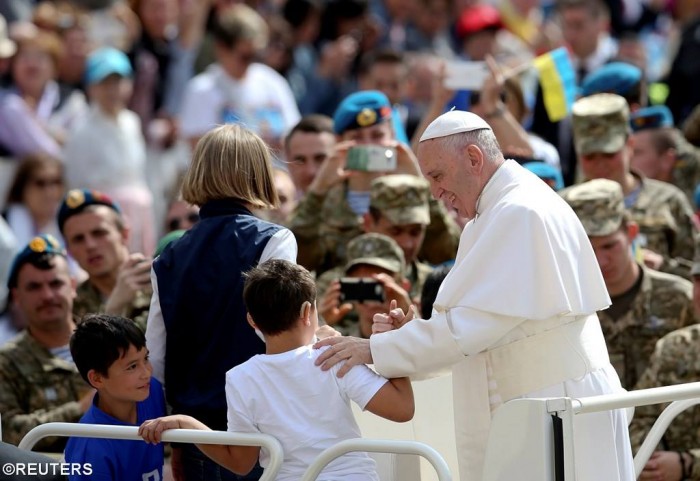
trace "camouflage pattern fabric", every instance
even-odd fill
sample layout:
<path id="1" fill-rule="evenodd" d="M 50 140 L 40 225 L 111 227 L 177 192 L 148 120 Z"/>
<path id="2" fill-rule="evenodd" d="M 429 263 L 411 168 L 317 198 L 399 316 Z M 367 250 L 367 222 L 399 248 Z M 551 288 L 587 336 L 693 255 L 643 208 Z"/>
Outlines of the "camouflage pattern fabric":
<path id="1" fill-rule="evenodd" d="M 624 388 L 632 389 L 646 368 L 657 341 L 669 332 L 694 323 L 691 282 L 678 276 L 658 272 L 641 266 L 643 279 L 639 290 L 628 311 L 615 321 L 604 309 L 598 313 L 610 356 L 611 362 L 616 369 Z"/>
<path id="2" fill-rule="evenodd" d="M 87 314 L 96 313 L 105 313 L 105 302 L 98 290 L 88 279 L 79 285 L 76 290 L 77 294 L 76 298 L 73 303 L 73 315 L 79 320 Z M 151 295 L 150 289 L 148 292 L 144 291 L 140 291 L 129 309 L 119 315 L 132 320 L 145 332 L 150 307 Z"/>
<path id="3" fill-rule="evenodd" d="M 700 381 L 700 325 L 695 324 L 675 331 L 665 336 L 657 343 L 648 368 L 641 377 L 634 389 L 644 389 Z M 673 421 L 665 433 L 657 449 L 668 451 L 688 451 L 694 458 L 693 468 L 689 480 L 700 480 L 700 407 L 696 406 L 681 413 Z M 635 408 L 635 414 L 630 426 L 630 437 L 634 453 L 638 450 L 655 421 L 668 404 L 656 404 L 647 406 L 639 406 Z"/>
<path id="4" fill-rule="evenodd" d="M 560 194 L 572 208 L 583 225 L 588 236 L 607 236 L 613 234 L 619 229 L 625 214 L 624 202 L 622 188 L 617 182 L 606 179 L 595 179 L 562 190 Z"/>
<path id="5" fill-rule="evenodd" d="M 290 227 L 296 238 L 299 246 L 298 263 L 309 269 L 321 273 L 334 267 L 344 265 L 347 258 L 346 250 L 348 242 L 362 233 L 362 217 L 354 214 L 347 201 L 348 184 L 346 182 L 333 187 L 324 197 L 309 192 L 301 199 L 290 220 Z M 429 202 L 430 221 L 419 257 L 429 263 L 437 264 L 454 258 L 459 244 L 460 229 L 443 205 L 431 198 Z"/>
<path id="6" fill-rule="evenodd" d="M 370 207 L 379 210 L 392 224 L 397 225 L 419 224 L 426 225 L 430 224 L 430 212 L 429 208 L 430 192 L 429 183 L 424 179 L 416 176 L 403 174 L 404 175 L 386 175 L 373 180 L 371 185 L 370 196 Z"/>
<path id="7" fill-rule="evenodd" d="M 629 108 L 625 99 L 619 95 L 602 93 L 581 98 L 575 102 L 572 108 L 572 123 L 575 147 L 578 155 L 587 155 L 595 153 L 615 153 L 620 151 L 625 144 L 630 131 L 629 122 Z"/>
<path id="8" fill-rule="evenodd" d="M 77 422 L 82 414 L 78 401 L 90 388 L 80 375 L 75 365 L 54 356 L 34 339 L 28 332 L 24 331 L 0 349 L 0 409 L 2 424 L 3 441 L 17 445 L 27 432 L 38 425 L 49 422 Z M 36 451 L 61 452 L 65 446 L 67 438 L 45 438 L 35 446 Z"/>
<path id="9" fill-rule="evenodd" d="M 681 132 L 677 131 L 676 162 L 673 171 L 673 176 L 672 183 L 677 187 L 685 194 L 691 207 L 695 210 L 695 205 L 694 192 L 697 185 L 700 184 L 700 150 L 689 142 L 682 136 Z"/>
<path id="10" fill-rule="evenodd" d="M 643 178 L 634 173 L 641 183 L 641 187 L 636 202 L 629 210 L 633 219 L 639 226 L 638 245 L 662 255 L 666 261 L 660 270 L 676 274 L 688 279 L 695 253 L 695 240 L 697 232 L 693 219 L 693 212 L 683 192 L 674 186 L 664 182 Z"/>

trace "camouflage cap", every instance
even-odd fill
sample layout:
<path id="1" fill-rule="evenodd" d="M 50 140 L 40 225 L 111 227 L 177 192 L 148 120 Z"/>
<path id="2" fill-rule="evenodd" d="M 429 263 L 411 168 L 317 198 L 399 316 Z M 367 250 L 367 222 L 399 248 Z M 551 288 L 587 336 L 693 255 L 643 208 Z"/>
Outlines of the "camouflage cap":
<path id="1" fill-rule="evenodd" d="M 347 250 L 347 262 L 345 268 L 346 273 L 353 267 L 362 264 L 376 266 L 387 270 L 394 273 L 403 275 L 405 271 L 405 261 L 403 251 L 395 241 L 389 237 L 381 234 L 373 233 L 368 233 L 359 236 L 353 239 L 348 243 Z"/>
<path id="2" fill-rule="evenodd" d="M 623 220 L 625 213 L 623 194 L 621 186 L 617 182 L 606 179 L 595 179 L 566 189 L 561 192 L 562 197 L 567 201 L 579 218 L 588 236 L 594 237 L 610 235 L 618 230 Z"/>
<path id="3" fill-rule="evenodd" d="M 372 181 L 370 192 L 370 207 L 379 210 L 393 225 L 422 224 L 427 226 L 430 222 L 429 201 L 430 191 L 429 184 L 425 179 L 412 175 L 402 174 L 400 175 L 385 175 Z"/>
<path id="4" fill-rule="evenodd" d="M 630 132 L 629 121 L 629 108 L 626 100 L 621 96 L 614 94 L 601 93 L 582 98 L 576 101 L 572 108 L 573 133 L 576 150 L 579 155 L 587 155 L 595 153 L 617 153 L 623 148 Z"/>

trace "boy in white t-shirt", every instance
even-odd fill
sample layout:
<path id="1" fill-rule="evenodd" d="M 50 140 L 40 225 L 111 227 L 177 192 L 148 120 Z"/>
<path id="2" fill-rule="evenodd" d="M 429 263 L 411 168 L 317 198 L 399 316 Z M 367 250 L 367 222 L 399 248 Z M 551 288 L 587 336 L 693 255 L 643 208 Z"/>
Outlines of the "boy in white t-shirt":
<path id="1" fill-rule="evenodd" d="M 336 368 L 324 372 L 313 363 L 323 350 L 312 349 L 318 323 L 315 282 L 310 273 L 302 267 L 285 260 L 272 259 L 248 271 L 243 295 L 248 312 L 248 322 L 263 335 L 266 343 L 266 354 L 256 356 L 226 373 L 226 391 L 228 410 L 228 430 L 232 432 L 269 434 L 278 439 L 283 446 L 284 460 L 277 481 L 299 480 L 311 462 L 324 450 L 343 440 L 362 437 L 349 405 L 351 398 L 362 408 L 393 421 L 404 422 L 412 419 L 414 412 L 413 392 L 408 378 L 386 380 L 365 366 L 356 366 L 340 379 L 336 375 Z M 197 445 L 199 449 L 216 462 L 240 475 L 248 474 L 260 456 L 260 466 L 267 467 L 270 455 L 258 447 L 208 445 Z M 349 453 L 329 463 L 317 480 L 377 481 L 375 462 L 365 453 Z M 145 421 L 138 432 L 148 442 L 160 442 L 162 431 L 177 428 L 210 430 L 207 426 L 189 416 L 177 415 Z"/>

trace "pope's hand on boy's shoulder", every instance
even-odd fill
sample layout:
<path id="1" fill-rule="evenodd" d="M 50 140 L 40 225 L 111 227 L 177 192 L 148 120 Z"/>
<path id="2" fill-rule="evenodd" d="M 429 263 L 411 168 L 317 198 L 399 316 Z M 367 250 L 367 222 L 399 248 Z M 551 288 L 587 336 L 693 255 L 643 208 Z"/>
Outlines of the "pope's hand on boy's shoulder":
<path id="1" fill-rule="evenodd" d="M 350 369 L 356 365 L 365 364 L 372 364 L 373 361 L 370 348 L 369 340 L 346 336 L 324 338 L 313 345 L 317 349 L 324 346 L 332 346 L 319 355 L 314 364 L 327 371 L 340 362 L 345 361 L 337 372 L 338 377 L 343 377 Z"/>

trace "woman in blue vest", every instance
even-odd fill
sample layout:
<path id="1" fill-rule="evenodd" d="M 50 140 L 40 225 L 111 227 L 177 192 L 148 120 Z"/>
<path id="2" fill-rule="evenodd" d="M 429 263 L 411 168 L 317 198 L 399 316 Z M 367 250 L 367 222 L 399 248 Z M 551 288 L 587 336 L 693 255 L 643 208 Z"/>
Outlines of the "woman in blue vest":
<path id="1" fill-rule="evenodd" d="M 247 323 L 242 294 L 244 280 L 241 274 L 261 262 L 273 258 L 296 261 L 297 247 L 293 234 L 283 227 L 261 220 L 252 214 L 252 209 L 276 208 L 278 200 L 273 181 L 271 154 L 266 144 L 254 133 L 237 125 L 225 125 L 210 131 L 197 143 L 191 165 L 183 181 L 182 196 L 187 203 L 200 206 L 200 221 L 180 238 L 167 246 L 153 264 L 152 275 L 153 293 L 146 335 L 154 376 L 165 385 L 166 397 L 174 413 L 191 415 L 216 430 L 227 431 L 225 388 L 225 373 L 235 366 L 264 351 L 264 343 Z M 181 454 L 182 468 L 186 480 L 257 480 L 262 470 L 258 467 L 246 477 L 237 476 L 208 459 L 192 444 L 173 450 L 176 457 Z"/>

